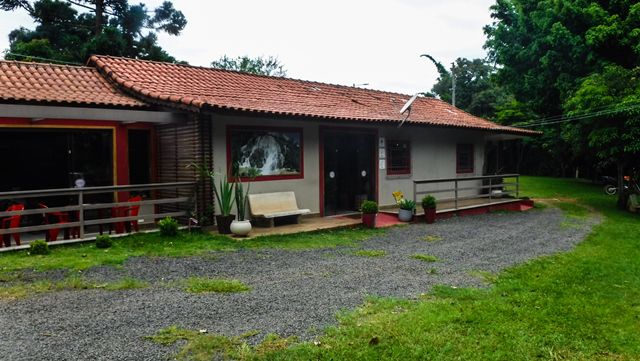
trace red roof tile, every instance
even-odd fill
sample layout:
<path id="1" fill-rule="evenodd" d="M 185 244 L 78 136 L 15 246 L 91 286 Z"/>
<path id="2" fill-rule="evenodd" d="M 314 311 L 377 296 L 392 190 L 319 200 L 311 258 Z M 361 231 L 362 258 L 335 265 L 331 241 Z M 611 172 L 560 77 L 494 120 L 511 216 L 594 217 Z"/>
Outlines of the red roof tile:
<path id="1" fill-rule="evenodd" d="M 403 121 L 407 113 L 400 115 L 400 110 L 409 99 L 410 95 L 285 78 L 264 76 L 217 69 L 105 56 L 92 56 L 88 63 L 96 66 L 104 75 L 123 88 L 138 95 L 146 101 L 168 103 L 193 109 L 215 108 L 265 113 L 347 120 L 397 122 Z M 540 134 L 533 131 L 499 125 L 467 113 L 440 100 L 421 96 L 413 103 L 406 123 L 488 130 L 504 133 L 527 135 Z"/>
<path id="2" fill-rule="evenodd" d="M 15 61 L 0 61 L 0 101 L 57 103 L 87 105 L 130 107 L 146 107 L 146 104 L 136 99 L 125 95 L 101 76 L 95 68 L 88 67 L 19 62 Z"/>

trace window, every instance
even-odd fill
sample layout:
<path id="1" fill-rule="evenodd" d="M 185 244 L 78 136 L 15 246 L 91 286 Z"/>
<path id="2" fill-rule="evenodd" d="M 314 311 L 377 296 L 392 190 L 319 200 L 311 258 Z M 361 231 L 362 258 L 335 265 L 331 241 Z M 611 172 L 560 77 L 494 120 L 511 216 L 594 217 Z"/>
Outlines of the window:
<path id="1" fill-rule="evenodd" d="M 387 175 L 410 174 L 411 172 L 411 158 L 410 145 L 409 141 L 387 140 Z"/>
<path id="2" fill-rule="evenodd" d="M 231 177 L 240 176 L 244 181 L 250 176 L 255 176 L 255 181 L 267 180 L 303 178 L 303 157 L 302 132 L 301 128 L 257 127 L 235 127 L 229 126 L 227 130 L 227 160 L 228 172 Z"/>
<path id="3" fill-rule="evenodd" d="M 457 146 L 456 169 L 457 173 L 474 173 L 474 151 L 473 144 L 458 144 Z"/>

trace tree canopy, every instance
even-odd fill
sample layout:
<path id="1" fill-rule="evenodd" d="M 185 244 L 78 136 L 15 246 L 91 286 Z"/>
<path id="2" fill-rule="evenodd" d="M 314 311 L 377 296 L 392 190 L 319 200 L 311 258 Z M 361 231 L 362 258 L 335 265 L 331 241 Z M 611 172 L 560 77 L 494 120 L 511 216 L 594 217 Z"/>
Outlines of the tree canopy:
<path id="1" fill-rule="evenodd" d="M 211 66 L 219 69 L 232 70 L 262 75 L 285 77 L 287 73 L 283 66 L 277 58 L 272 56 L 266 57 L 259 56 L 254 58 L 247 56 L 239 56 L 236 58 L 231 58 L 225 55 L 218 60 L 212 62 Z"/>
<path id="2" fill-rule="evenodd" d="M 568 149 L 571 156 L 558 152 L 552 154 L 559 163 L 581 158 L 616 162 L 620 179 L 623 167 L 633 160 L 637 161 L 640 148 L 638 133 L 638 93 L 640 89 L 638 77 L 640 62 L 640 3 L 629 0 L 604 0 L 600 1 L 570 0 L 498 0 L 491 8 L 493 23 L 484 28 L 488 38 L 485 46 L 489 52 L 489 60 L 500 65 L 496 74 L 496 81 L 507 89 L 540 120 L 528 122 L 547 133 L 559 135 L 550 149 Z"/>
<path id="3" fill-rule="evenodd" d="M 179 35 L 188 22 L 182 13 L 174 8 L 172 2 L 166 1 L 158 8 L 150 10 L 142 3 L 130 5 L 127 0 L 44 0 L 31 1 L 21 0 L 0 0 L 0 9 L 7 11 L 15 11 L 21 9 L 27 12 L 37 25 L 33 30 L 22 27 L 14 30 L 9 34 L 10 48 L 6 59 L 26 59 L 36 61 L 43 58 L 67 62 L 84 63 L 91 54 L 98 54 L 174 62 L 173 58 L 157 44 L 157 32 L 161 31 L 173 35 Z"/>

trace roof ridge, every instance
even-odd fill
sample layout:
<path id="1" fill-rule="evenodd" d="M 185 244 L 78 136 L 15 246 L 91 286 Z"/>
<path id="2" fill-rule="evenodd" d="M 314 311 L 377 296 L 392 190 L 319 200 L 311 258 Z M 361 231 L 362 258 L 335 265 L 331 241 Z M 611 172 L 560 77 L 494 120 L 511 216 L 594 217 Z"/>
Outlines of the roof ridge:
<path id="1" fill-rule="evenodd" d="M 85 70 L 97 71 L 94 67 L 83 65 L 76 65 L 58 64 L 50 63 L 36 62 L 32 62 L 13 60 L 8 60 L 0 60 L 0 63 L 15 64 L 19 65 L 32 66 L 52 66 L 64 68 L 77 68 Z"/>
<path id="2" fill-rule="evenodd" d="M 234 70 L 187 64 L 173 63 L 153 60 L 137 59 L 108 55 L 93 54 L 89 59 L 87 63 L 91 62 L 93 58 L 107 58 L 120 59 L 128 61 L 144 62 L 165 65 L 171 65 L 195 69 L 200 69 L 210 71 L 224 72 L 229 73 L 252 77 L 264 78 L 278 80 L 287 80 L 310 84 L 338 87 L 351 90 L 355 89 L 365 92 L 373 92 L 400 96 L 411 97 L 412 95 L 408 94 L 383 90 L 357 87 L 340 84 L 325 82 L 289 77 L 283 77 L 270 75 L 258 74 Z"/>

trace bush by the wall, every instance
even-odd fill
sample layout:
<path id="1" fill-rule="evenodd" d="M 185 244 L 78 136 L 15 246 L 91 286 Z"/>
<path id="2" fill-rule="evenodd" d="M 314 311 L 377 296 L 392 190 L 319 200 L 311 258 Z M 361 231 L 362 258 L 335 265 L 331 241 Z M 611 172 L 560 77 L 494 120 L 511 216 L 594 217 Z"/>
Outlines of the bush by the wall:
<path id="1" fill-rule="evenodd" d="M 169 236 L 173 237 L 177 235 L 178 233 L 178 229 L 179 225 L 177 220 L 173 218 L 169 217 L 166 217 L 158 222 L 158 226 L 161 234 L 165 236 Z"/>
<path id="2" fill-rule="evenodd" d="M 109 235 L 98 235 L 96 238 L 96 247 L 101 249 L 105 249 L 111 247 L 112 245 L 112 240 Z"/>
<path id="3" fill-rule="evenodd" d="M 30 247 L 29 254 L 34 255 L 46 255 L 50 253 L 49 247 L 48 243 L 44 240 L 37 240 L 30 243 Z"/>

